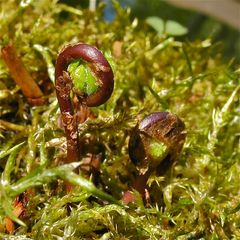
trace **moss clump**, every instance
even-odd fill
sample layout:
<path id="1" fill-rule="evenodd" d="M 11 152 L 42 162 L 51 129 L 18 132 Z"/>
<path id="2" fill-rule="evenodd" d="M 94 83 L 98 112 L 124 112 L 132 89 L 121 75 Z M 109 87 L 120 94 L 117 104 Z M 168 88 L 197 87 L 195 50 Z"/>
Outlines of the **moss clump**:
<path id="1" fill-rule="evenodd" d="M 11 42 L 19 52 L 25 65 L 46 96 L 49 103 L 38 107 L 29 106 L 24 96 L 12 79 L 2 59 L 0 59 L 0 96 L 1 100 L 0 141 L 0 167 L 1 173 L 0 196 L 0 234 L 2 239 L 55 239 L 64 237 L 71 239 L 234 239 L 240 238 L 239 193 L 240 171 L 238 137 L 237 130 L 239 126 L 239 104 L 236 97 L 239 92 L 238 84 L 240 71 L 233 62 L 227 64 L 223 62 L 216 46 L 210 40 L 191 42 L 184 42 L 155 33 L 143 22 L 129 19 L 129 10 L 121 9 L 114 0 L 117 17 L 110 23 L 105 22 L 102 17 L 103 5 L 98 6 L 96 12 L 74 8 L 52 1 L 29 1 L 20 6 L 16 0 L 1 3 L 0 25 L 1 47 Z M 52 64 L 60 48 L 65 44 L 79 41 L 99 46 L 102 52 L 111 51 L 115 75 L 115 88 L 112 97 L 105 105 L 92 110 L 97 118 L 84 122 L 81 126 L 80 138 L 91 144 L 96 142 L 104 146 L 101 152 L 104 159 L 101 165 L 101 173 L 94 187 L 88 175 L 78 176 L 72 171 L 77 165 L 61 165 L 61 160 L 66 154 L 64 131 L 59 125 L 59 111 L 52 79 Z M 127 190 L 134 177 L 134 167 L 129 159 L 127 148 L 130 133 L 139 120 L 151 112 L 171 111 L 184 120 L 188 134 L 185 145 L 179 160 L 165 176 L 151 176 L 149 180 L 151 199 L 151 205 L 146 208 L 136 193 L 136 203 L 126 208 L 116 203 L 114 199 L 121 199 L 122 193 Z M 17 219 L 13 212 L 14 198 L 23 191 L 27 193 L 27 204 L 23 213 Z M 6 216 L 16 221 L 14 234 L 5 233 Z M 80 186 L 74 189 L 72 193 L 65 193 L 63 179 Z M 91 154 L 86 146 L 87 157 Z"/>

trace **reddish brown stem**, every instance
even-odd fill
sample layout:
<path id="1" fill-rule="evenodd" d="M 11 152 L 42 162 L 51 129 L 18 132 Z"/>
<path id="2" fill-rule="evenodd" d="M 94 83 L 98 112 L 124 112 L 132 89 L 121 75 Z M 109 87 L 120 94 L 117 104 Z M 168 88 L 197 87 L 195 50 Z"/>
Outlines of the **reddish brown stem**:
<path id="1" fill-rule="evenodd" d="M 21 59 L 18 55 L 13 45 L 8 45 L 2 48 L 2 56 L 10 72 L 10 74 L 15 82 L 19 85 L 25 97 L 26 96 L 27 97 L 28 101 L 31 105 L 42 105 L 44 102 L 43 94 L 42 92 L 25 67 Z"/>
<path id="2" fill-rule="evenodd" d="M 56 83 L 56 92 L 62 116 L 62 120 L 64 125 L 67 141 L 67 162 L 79 161 L 80 150 L 78 144 L 78 125 L 76 116 L 75 116 L 72 102 L 70 94 L 72 89 L 72 81 L 67 71 L 68 66 L 72 61 L 77 60 L 82 60 L 89 64 L 90 69 L 96 78 L 99 88 L 96 92 L 88 96 L 83 93 L 80 97 L 81 104 L 89 106 L 89 107 L 98 106 L 106 102 L 112 94 L 114 83 L 113 77 L 113 73 L 110 65 L 103 55 L 99 50 L 92 46 L 86 44 L 78 43 L 78 44 L 66 46 L 60 53 L 57 58 L 56 63 L 55 75 Z"/>
<path id="3" fill-rule="evenodd" d="M 147 171 L 147 172 L 143 174 L 139 174 L 136 178 L 132 185 L 132 188 L 136 190 L 140 193 L 144 200 L 145 197 L 145 195 L 147 188 L 147 183 L 148 179 L 151 174 L 151 171 Z M 133 193 L 129 191 L 128 191 L 126 192 L 125 192 L 122 198 L 122 200 L 124 204 L 128 204 L 136 201 L 135 200 Z"/>

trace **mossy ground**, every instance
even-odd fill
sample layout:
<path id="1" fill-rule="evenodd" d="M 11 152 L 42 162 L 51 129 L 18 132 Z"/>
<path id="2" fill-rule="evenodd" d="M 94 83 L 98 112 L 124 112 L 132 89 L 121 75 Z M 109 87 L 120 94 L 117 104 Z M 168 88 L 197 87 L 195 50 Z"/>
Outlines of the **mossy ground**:
<path id="1" fill-rule="evenodd" d="M 18 0 L 1 3 L 0 25 L 1 47 L 11 42 L 20 54 L 25 65 L 46 96 L 48 103 L 38 107 L 29 106 L 19 87 L 15 85 L 1 57 L 0 60 L 0 111 L 1 115 L 0 130 L 0 168 L 1 174 L 0 197 L 0 235 L 2 239 L 240 239 L 240 199 L 239 184 L 240 180 L 239 149 L 239 104 L 238 100 L 240 69 L 234 61 L 224 64 L 218 45 L 211 43 L 211 39 L 193 42 L 183 41 L 167 36 L 159 36 L 144 22 L 130 19 L 128 9 L 121 9 L 115 1 L 116 17 L 111 23 L 105 22 L 102 17 L 103 5 L 99 6 L 95 12 L 74 8 L 52 1 L 21 1 L 21 7 Z M 91 176 L 83 174 L 79 177 L 72 171 L 74 166 L 60 165 L 61 160 L 66 154 L 66 144 L 63 130 L 58 124 L 60 114 L 54 88 L 53 63 L 60 48 L 68 43 L 74 43 L 79 41 L 94 45 L 104 52 L 111 52 L 115 78 L 115 86 L 113 95 L 107 103 L 100 107 L 91 109 L 97 118 L 88 120 L 79 126 L 81 138 L 88 138 L 103 149 L 104 159 L 100 169 L 101 173 L 94 186 L 91 182 Z M 121 199 L 123 192 L 127 190 L 134 177 L 134 167 L 129 159 L 127 146 L 130 134 L 139 119 L 154 111 L 169 111 L 178 115 L 186 123 L 187 137 L 181 156 L 171 169 L 164 176 L 151 176 L 149 182 L 151 202 L 146 208 L 136 192 L 136 203 L 126 207 L 113 201 Z M 20 216 L 13 234 L 6 234 L 5 223 L 6 215 L 14 219 L 12 206 L 16 196 L 27 190 L 28 199 L 24 214 Z M 78 186 L 70 193 L 65 192 L 64 183 L 66 179 Z"/>

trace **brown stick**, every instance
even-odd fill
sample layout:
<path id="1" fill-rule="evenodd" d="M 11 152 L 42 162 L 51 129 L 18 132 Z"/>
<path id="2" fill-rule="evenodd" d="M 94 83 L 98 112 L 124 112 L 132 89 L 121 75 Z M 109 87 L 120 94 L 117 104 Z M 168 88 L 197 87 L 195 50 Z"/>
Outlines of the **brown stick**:
<path id="1" fill-rule="evenodd" d="M 18 85 L 19 85 L 25 97 L 26 96 L 30 105 L 42 105 L 44 102 L 43 94 L 42 92 L 25 67 L 21 59 L 18 55 L 13 45 L 8 45 L 2 48 L 2 56 L 10 72 L 10 74 L 13 79 L 16 83 Z"/>

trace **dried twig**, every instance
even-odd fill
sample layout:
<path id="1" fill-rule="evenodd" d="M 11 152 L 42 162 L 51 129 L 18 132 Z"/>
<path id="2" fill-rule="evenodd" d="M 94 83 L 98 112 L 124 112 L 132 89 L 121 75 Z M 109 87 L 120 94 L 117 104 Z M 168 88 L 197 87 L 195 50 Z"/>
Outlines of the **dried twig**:
<path id="1" fill-rule="evenodd" d="M 13 79 L 20 87 L 25 97 L 26 96 L 28 100 L 28 102 L 32 105 L 42 105 L 44 102 L 43 94 L 42 92 L 25 67 L 21 59 L 18 55 L 13 45 L 8 45 L 2 48 L 2 56 L 10 72 L 10 74 Z"/>

